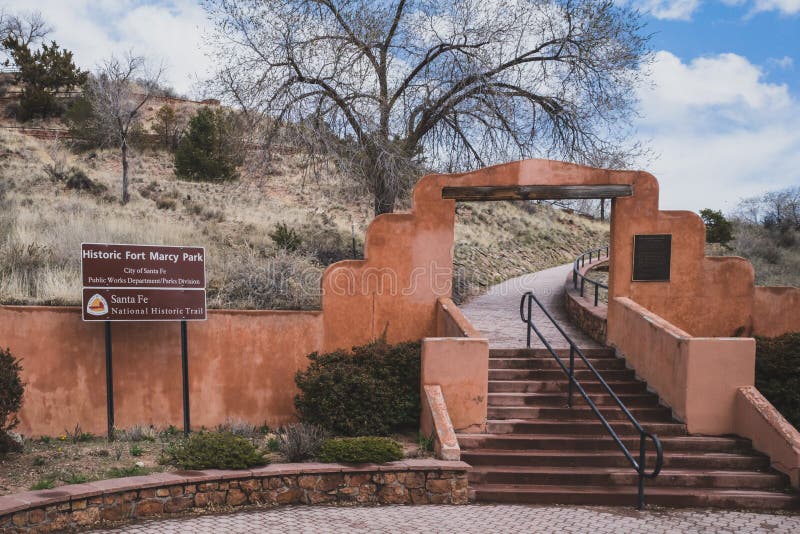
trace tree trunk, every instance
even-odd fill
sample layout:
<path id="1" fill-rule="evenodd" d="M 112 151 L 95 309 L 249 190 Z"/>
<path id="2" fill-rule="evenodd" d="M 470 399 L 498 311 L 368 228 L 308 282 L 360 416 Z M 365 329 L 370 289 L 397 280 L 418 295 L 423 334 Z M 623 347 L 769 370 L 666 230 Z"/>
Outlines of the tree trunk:
<path id="1" fill-rule="evenodd" d="M 396 195 L 391 189 L 386 182 L 386 178 L 377 170 L 374 180 L 375 187 L 374 194 L 374 212 L 375 216 L 385 213 L 393 213 L 396 199 Z"/>
<path id="2" fill-rule="evenodd" d="M 122 167 L 123 171 L 122 182 L 122 203 L 123 205 L 128 203 L 130 199 L 129 192 L 128 163 L 127 158 L 127 139 L 123 137 L 121 150 L 122 156 Z"/>

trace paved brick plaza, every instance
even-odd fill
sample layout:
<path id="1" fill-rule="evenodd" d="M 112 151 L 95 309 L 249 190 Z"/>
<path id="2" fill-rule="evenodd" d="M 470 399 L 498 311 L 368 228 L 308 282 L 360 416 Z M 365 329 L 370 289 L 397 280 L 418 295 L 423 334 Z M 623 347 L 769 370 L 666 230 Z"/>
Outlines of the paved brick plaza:
<path id="1" fill-rule="evenodd" d="M 650 510 L 640 513 L 631 508 L 504 505 L 431 506 L 348 507 L 294 506 L 224 515 L 144 522 L 105 532 L 137 534 L 208 533 L 314 533 L 368 532 L 425 533 L 443 532 L 466 533 L 547 533 L 556 532 L 604 534 L 629 533 L 795 533 L 800 532 L 800 515 L 784 515 L 716 510 Z"/>

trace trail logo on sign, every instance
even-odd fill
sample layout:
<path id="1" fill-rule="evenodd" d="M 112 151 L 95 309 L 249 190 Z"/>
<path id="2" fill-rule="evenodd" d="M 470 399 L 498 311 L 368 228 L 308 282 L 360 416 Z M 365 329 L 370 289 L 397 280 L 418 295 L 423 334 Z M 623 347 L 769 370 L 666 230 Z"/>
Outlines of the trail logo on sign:
<path id="1" fill-rule="evenodd" d="M 88 301 L 86 309 L 87 313 L 93 316 L 103 316 L 107 314 L 109 310 L 108 304 L 104 297 L 99 294 L 95 293 Z"/>

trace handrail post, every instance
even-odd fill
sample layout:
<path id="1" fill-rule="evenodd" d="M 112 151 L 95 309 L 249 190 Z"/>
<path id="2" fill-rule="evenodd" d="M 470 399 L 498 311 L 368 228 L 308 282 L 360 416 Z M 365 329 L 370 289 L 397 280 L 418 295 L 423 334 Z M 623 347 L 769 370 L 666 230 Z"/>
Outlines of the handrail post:
<path id="1" fill-rule="evenodd" d="M 594 299 L 594 306 L 598 306 L 599 285 L 600 284 L 595 283 L 594 286 L 595 290 Z"/>
<path id="2" fill-rule="evenodd" d="M 580 296 L 582 297 L 584 296 L 584 292 L 585 278 L 583 277 L 581 277 L 580 292 Z"/>
<path id="3" fill-rule="evenodd" d="M 638 471 L 638 494 L 637 509 L 642 510 L 644 506 L 644 482 L 646 458 L 646 448 L 645 435 L 642 431 L 640 434 L 640 449 Z"/>
<path id="4" fill-rule="evenodd" d="M 574 345 L 570 344 L 570 361 L 569 374 L 568 397 L 568 407 L 571 408 L 573 407 L 573 400 L 574 378 Z"/>
<path id="5" fill-rule="evenodd" d="M 527 327 L 527 347 L 530 348 L 531 344 L 531 334 L 532 312 L 532 295 L 528 297 L 528 304 Z"/>

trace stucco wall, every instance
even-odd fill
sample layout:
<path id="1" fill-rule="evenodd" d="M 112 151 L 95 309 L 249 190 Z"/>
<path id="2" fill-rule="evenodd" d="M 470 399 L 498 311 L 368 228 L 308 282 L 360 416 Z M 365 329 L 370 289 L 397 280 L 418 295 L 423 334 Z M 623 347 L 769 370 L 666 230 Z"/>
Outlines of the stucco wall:
<path id="1" fill-rule="evenodd" d="M 188 324 L 190 399 L 192 427 L 213 427 L 228 417 L 239 417 L 256 424 L 264 422 L 272 426 L 293 420 L 294 373 L 307 365 L 307 354 L 323 347 L 322 315 L 318 312 L 256 312 L 210 311 L 208 321 Z M 103 324 L 82 323 L 79 308 L 26 307 L 2 306 L 0 310 L 0 343 L 21 358 L 26 389 L 18 430 L 28 435 L 57 434 L 79 423 L 84 431 L 103 434 L 106 428 L 105 354 Z M 135 424 L 182 425 L 180 335 L 178 323 L 115 323 L 112 328 L 115 414 L 117 428 L 125 428 Z"/>
<path id="2" fill-rule="evenodd" d="M 629 299 L 618 297 L 609 302 L 608 340 L 635 370 L 673 411 L 674 416 L 685 422 L 690 433 L 721 435 L 735 432 L 735 400 L 738 388 L 753 385 L 755 369 L 755 341 L 751 338 L 700 338 L 692 336 Z"/>
<path id="3" fill-rule="evenodd" d="M 753 336 L 776 337 L 787 333 L 800 332 L 800 288 L 788 287 L 755 287 L 753 321 Z"/>

